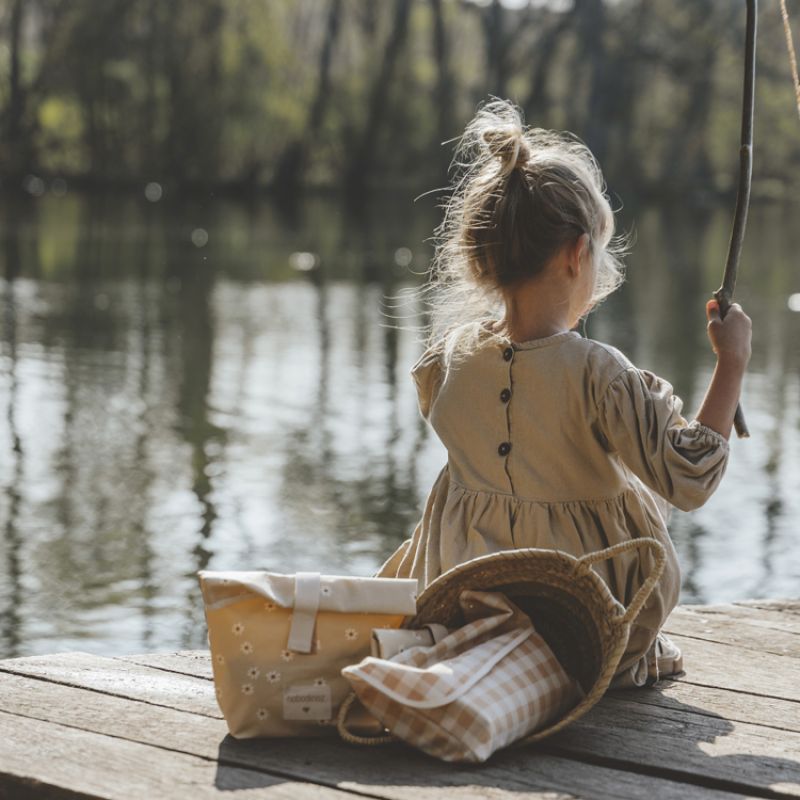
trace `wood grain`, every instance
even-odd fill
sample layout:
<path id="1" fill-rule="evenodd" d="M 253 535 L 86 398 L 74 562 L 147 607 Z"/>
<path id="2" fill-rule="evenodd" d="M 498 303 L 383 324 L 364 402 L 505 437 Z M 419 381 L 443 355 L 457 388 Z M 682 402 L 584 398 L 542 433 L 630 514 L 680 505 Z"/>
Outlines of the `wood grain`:
<path id="1" fill-rule="evenodd" d="M 229 737 L 215 700 L 209 655 L 203 651 L 106 657 L 72 653 L 0 661 L 0 800 L 33 797 L 129 798 L 216 797 L 235 790 L 234 798 L 320 798 L 371 797 L 389 800 L 475 800 L 482 798 L 588 798 L 650 800 L 800 796 L 800 601 L 783 601 L 677 608 L 665 628 L 684 651 L 686 674 L 646 689 L 610 692 L 586 716 L 538 746 L 502 750 L 483 765 L 453 765 L 429 757 L 402 744 L 370 749 L 346 744 L 336 738 L 237 740 Z"/>

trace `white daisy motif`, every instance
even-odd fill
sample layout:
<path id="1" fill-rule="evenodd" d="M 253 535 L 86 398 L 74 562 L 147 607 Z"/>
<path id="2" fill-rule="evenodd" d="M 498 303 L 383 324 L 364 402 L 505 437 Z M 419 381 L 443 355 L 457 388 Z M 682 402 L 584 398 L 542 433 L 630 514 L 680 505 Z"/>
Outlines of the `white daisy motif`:
<path id="1" fill-rule="evenodd" d="M 236 622 L 232 627 L 232 633 L 237 636 L 241 635 L 244 631 L 244 625 L 240 622 Z"/>
<path id="2" fill-rule="evenodd" d="M 273 602 L 269 601 L 264 604 L 264 608 L 268 611 L 272 612 L 273 611 L 277 608 L 277 605 Z"/>
<path id="3" fill-rule="evenodd" d="M 317 687 L 322 687 L 326 685 L 326 682 L 324 678 L 320 677 L 319 677 L 314 680 L 314 684 L 313 685 Z"/>
<path id="4" fill-rule="evenodd" d="M 269 682 L 274 683 L 279 681 L 281 677 L 281 672 L 273 670 L 267 673 L 266 677 Z"/>
<path id="5" fill-rule="evenodd" d="M 248 669 L 247 674 L 249 678 L 254 679 L 258 679 L 260 672 L 260 668 L 253 666 Z"/>
<path id="6" fill-rule="evenodd" d="M 223 655 L 218 653 L 215 657 L 216 663 L 220 664 L 221 665 L 225 663 L 225 659 Z"/>
<path id="7" fill-rule="evenodd" d="M 348 640 L 354 640 L 358 638 L 358 631 L 354 628 L 347 628 L 345 631 L 345 638 Z"/>
<path id="8" fill-rule="evenodd" d="M 289 650 L 281 650 L 281 658 L 285 661 L 291 661 L 294 657 L 294 653 Z"/>
<path id="9" fill-rule="evenodd" d="M 241 690 L 244 695 L 252 695 L 254 692 L 254 688 L 252 684 L 247 683 L 242 685 Z"/>
<path id="10" fill-rule="evenodd" d="M 248 640 L 242 643 L 240 648 L 242 652 L 247 655 L 252 654 L 253 650 L 253 646 Z"/>
<path id="11" fill-rule="evenodd" d="M 268 709 L 263 708 L 259 708 L 256 713 L 257 719 L 262 721 L 266 719 L 269 715 Z"/>

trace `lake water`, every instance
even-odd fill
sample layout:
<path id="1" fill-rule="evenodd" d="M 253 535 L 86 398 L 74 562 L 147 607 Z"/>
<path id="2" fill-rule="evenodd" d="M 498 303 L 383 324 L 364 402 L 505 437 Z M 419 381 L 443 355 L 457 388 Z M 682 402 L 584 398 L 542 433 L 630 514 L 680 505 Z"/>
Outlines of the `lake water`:
<path id="1" fill-rule="evenodd" d="M 434 202 L 377 201 L 359 215 L 346 215 L 333 200 L 316 199 L 294 213 L 279 213 L 270 203 L 243 204 L 211 197 L 186 203 L 48 193 L 38 198 L 0 200 L 0 315 L 0 658 L 73 649 L 110 654 L 203 646 L 206 632 L 195 572 L 204 568 L 371 574 L 413 529 L 447 453 L 419 415 L 409 369 L 420 353 L 417 309 L 392 302 L 426 269 L 435 214 Z M 752 439 L 732 442 L 732 457 L 722 486 L 705 507 L 691 514 L 676 512 L 671 527 L 684 571 L 682 602 L 717 602 L 754 597 L 800 596 L 800 314 L 790 311 L 788 297 L 800 291 L 798 210 L 774 207 L 752 208 L 737 295 L 754 321 L 754 352 L 742 399 Z M 638 234 L 625 286 L 589 320 L 585 333 L 619 347 L 638 364 L 672 381 L 690 419 L 704 392 L 714 362 L 705 335 L 704 302 L 720 282 L 729 233 L 730 208 L 703 210 L 628 208 L 624 213 Z"/>

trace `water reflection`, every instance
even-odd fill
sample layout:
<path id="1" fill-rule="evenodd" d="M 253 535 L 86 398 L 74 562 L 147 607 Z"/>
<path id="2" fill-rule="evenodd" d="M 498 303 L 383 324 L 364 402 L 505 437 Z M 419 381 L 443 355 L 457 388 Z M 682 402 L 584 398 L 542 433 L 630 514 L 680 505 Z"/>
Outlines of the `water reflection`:
<path id="1" fill-rule="evenodd" d="M 368 575 L 412 531 L 446 453 L 419 415 L 409 369 L 419 353 L 414 310 L 392 303 L 414 276 L 394 262 L 398 248 L 411 248 L 413 271 L 424 270 L 435 215 L 432 208 L 367 206 L 358 219 L 347 218 L 332 202 L 313 201 L 288 220 L 268 205 L 199 201 L 182 205 L 72 196 L 42 198 L 25 206 L 3 200 L 0 251 L 3 257 L 0 449 L 0 657 L 75 648 L 108 653 L 203 645 L 204 625 L 194 572 L 201 568 L 317 569 Z M 788 211 L 753 209 L 739 287 L 755 325 L 754 355 L 743 401 L 753 439 L 732 444 L 733 456 L 723 487 L 704 508 L 692 514 L 675 513 L 672 529 L 684 570 L 683 601 L 799 594 L 800 558 L 790 536 L 800 510 L 800 377 L 799 316 L 788 311 L 785 298 L 800 289 L 796 260 L 799 234 Z M 637 242 L 626 286 L 588 321 L 586 333 L 622 348 L 635 362 L 671 380 L 691 416 L 702 398 L 713 363 L 705 338 L 703 302 L 719 282 L 729 233 L 729 211 L 641 209 L 636 212 Z M 288 258 L 296 250 L 315 253 L 314 269 L 297 271 Z M 202 247 L 191 236 L 198 228 L 209 232 Z M 407 314 L 395 328 L 386 314 Z"/>

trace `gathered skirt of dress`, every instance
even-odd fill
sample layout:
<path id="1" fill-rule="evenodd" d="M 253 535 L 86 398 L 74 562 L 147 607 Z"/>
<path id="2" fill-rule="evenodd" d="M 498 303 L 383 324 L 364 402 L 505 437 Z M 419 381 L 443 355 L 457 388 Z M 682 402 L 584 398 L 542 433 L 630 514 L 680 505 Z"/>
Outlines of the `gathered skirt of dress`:
<path id="1" fill-rule="evenodd" d="M 467 489 L 452 480 L 449 465 L 445 464 L 439 473 L 429 494 L 423 514 L 412 535 L 395 550 L 374 575 L 381 577 L 417 578 L 420 592 L 437 577 L 453 567 L 477 557 L 509 549 L 531 547 L 560 550 L 576 557 L 631 539 L 630 530 L 639 530 L 661 542 L 668 554 L 665 573 L 632 626 L 628 646 L 617 671 L 618 675 L 630 670 L 635 676 L 634 683 L 641 686 L 647 675 L 646 661 L 652 658 L 655 639 L 666 618 L 677 603 L 680 589 L 680 571 L 674 547 L 666 530 L 665 519 L 669 506 L 642 486 L 633 485 L 614 498 L 599 501 L 543 502 L 522 500 L 512 495 Z M 649 551 L 631 551 L 593 566 L 617 599 L 626 607 L 646 579 L 653 564 Z"/>

